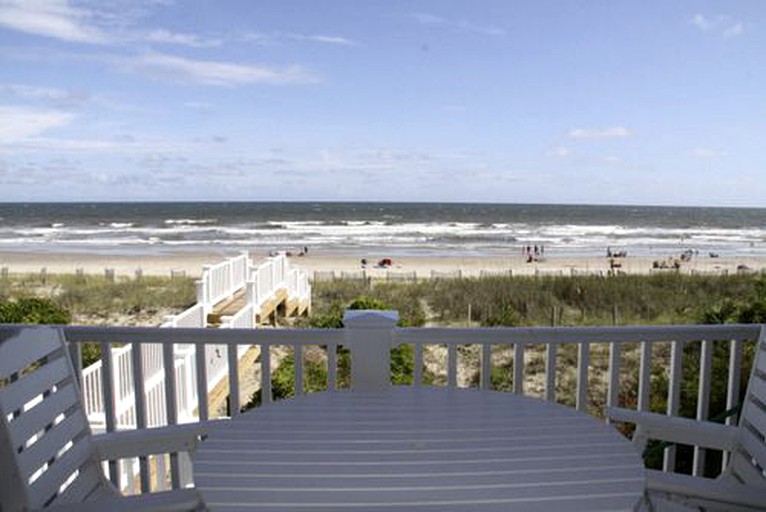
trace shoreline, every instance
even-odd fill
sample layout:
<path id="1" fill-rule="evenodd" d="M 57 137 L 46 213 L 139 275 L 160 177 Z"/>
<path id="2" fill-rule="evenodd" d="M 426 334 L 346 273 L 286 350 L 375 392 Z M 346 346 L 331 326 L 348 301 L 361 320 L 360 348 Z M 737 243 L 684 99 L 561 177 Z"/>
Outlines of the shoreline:
<path id="1" fill-rule="evenodd" d="M 607 275 L 610 270 L 610 258 L 594 257 L 551 256 L 529 264 L 520 254 L 504 258 L 493 255 L 481 256 L 455 256 L 448 254 L 437 256 L 405 256 L 393 258 L 390 268 L 378 268 L 375 261 L 368 258 L 368 264 L 363 269 L 360 256 L 332 251 L 315 250 L 304 256 L 294 256 L 289 259 L 293 266 L 306 270 L 312 279 L 316 272 L 328 276 L 331 271 L 338 279 L 342 273 L 357 275 L 364 270 L 369 277 L 385 279 L 389 274 L 414 275 L 418 278 L 449 276 L 478 277 L 484 274 L 498 274 L 510 272 L 514 275 L 569 275 L 586 274 Z M 104 275 L 106 269 L 112 269 L 117 276 L 134 276 L 138 268 L 144 275 L 162 276 L 183 275 L 190 277 L 201 277 L 204 265 L 214 265 L 239 252 L 234 251 L 184 252 L 162 255 L 111 255 L 80 253 L 63 253 L 17 252 L 0 252 L 0 268 L 11 274 L 39 274 L 44 267 L 48 274 L 74 274 L 79 270 L 88 275 Z M 766 272 L 766 257 L 730 257 L 710 258 L 706 256 L 695 256 L 688 261 L 680 262 L 680 273 L 731 274 L 740 271 Z M 672 272 L 672 269 L 653 269 L 653 263 L 664 259 L 640 256 L 633 257 L 613 258 L 615 273 L 636 274 L 649 274 L 655 272 Z M 255 264 L 266 258 L 266 254 L 250 252 L 250 256 Z"/>

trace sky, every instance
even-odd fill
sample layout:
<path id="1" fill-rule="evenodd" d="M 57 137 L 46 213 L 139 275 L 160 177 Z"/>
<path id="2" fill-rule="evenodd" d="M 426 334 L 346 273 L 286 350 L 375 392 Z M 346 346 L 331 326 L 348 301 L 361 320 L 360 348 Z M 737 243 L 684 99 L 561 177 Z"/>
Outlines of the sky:
<path id="1" fill-rule="evenodd" d="M 739 206 L 766 207 L 766 2 L 761 0 L 695 1 L 388 0 L 384 1 L 332 0 L 0 0 L 0 201 L 175 201 L 180 200 L 431 201 Z"/>

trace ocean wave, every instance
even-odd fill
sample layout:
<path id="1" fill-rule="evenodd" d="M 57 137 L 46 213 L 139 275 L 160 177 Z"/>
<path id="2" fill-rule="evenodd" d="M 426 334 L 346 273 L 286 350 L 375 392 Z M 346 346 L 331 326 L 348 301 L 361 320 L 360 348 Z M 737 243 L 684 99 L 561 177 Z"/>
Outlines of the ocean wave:
<path id="1" fill-rule="evenodd" d="M 556 220 L 543 210 L 533 219 L 494 214 L 470 216 L 449 215 L 449 208 L 421 208 L 413 215 L 410 208 L 402 207 L 401 214 L 389 214 L 368 208 L 361 212 L 344 207 L 340 213 L 325 212 L 323 208 L 305 209 L 292 216 L 275 207 L 274 213 L 254 214 L 232 213 L 231 206 L 217 210 L 204 204 L 181 207 L 161 205 L 161 212 L 149 214 L 130 205 L 101 215 L 37 217 L 33 219 L 15 219 L 0 226 L 0 247 L 4 249 L 56 247 L 86 247 L 90 250 L 117 250 L 121 247 L 191 248 L 196 247 L 245 247 L 268 250 L 307 246 L 360 251 L 392 250 L 402 254 L 411 252 L 438 251 L 464 254 L 503 253 L 529 245 L 545 245 L 547 254 L 557 253 L 602 255 L 608 246 L 615 250 L 628 250 L 629 254 L 672 254 L 688 248 L 723 253 L 766 253 L 766 222 L 754 221 L 740 227 L 733 223 L 670 221 L 661 211 L 647 221 L 598 214 L 598 209 L 592 210 L 592 220 L 583 222 L 566 207 Z"/>
<path id="2" fill-rule="evenodd" d="M 164 224 L 169 225 L 188 225 L 192 226 L 197 225 L 207 225 L 214 224 L 218 223 L 218 219 L 211 218 L 203 219 L 192 219 L 184 218 L 182 219 L 168 219 L 164 220 Z"/>
<path id="3" fill-rule="evenodd" d="M 137 227 L 132 223 L 121 222 L 98 226 L 76 226 L 16 228 L 0 228 L 0 239 L 41 239 L 51 241 L 74 241 L 82 239 L 112 240 L 113 244 L 125 240 L 147 239 L 194 241 L 204 242 L 209 240 L 230 241 L 248 240 L 253 243 L 289 240 L 298 243 L 302 240 L 311 240 L 317 243 L 354 240 L 358 243 L 387 243 L 393 240 L 413 243 L 432 242 L 461 244 L 485 242 L 489 244 L 509 243 L 562 245 L 566 246 L 649 245 L 667 246 L 763 243 L 766 238 L 766 230 L 753 228 L 745 229 L 697 228 L 688 229 L 647 227 L 643 228 L 631 228 L 613 225 L 602 226 L 560 225 L 535 225 L 471 223 L 401 223 L 390 225 L 383 222 L 356 221 L 342 224 L 296 221 L 295 222 L 243 224 L 224 226 L 212 226 L 208 224 L 177 224 L 153 227 L 147 226 Z"/>

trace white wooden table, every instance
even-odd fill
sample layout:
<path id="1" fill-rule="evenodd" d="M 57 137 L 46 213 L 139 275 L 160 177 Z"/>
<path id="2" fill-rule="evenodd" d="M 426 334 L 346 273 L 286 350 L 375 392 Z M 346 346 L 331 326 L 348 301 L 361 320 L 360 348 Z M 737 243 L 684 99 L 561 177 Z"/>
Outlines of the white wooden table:
<path id="1" fill-rule="evenodd" d="M 514 394 L 464 389 L 395 387 L 384 393 L 350 392 L 314 393 L 253 410 L 214 430 L 199 447 L 194 464 L 195 482 L 210 510 L 342 511 L 346 510 L 465 511 L 633 510 L 643 493 L 645 481 L 644 464 L 629 441 L 611 427 L 594 418 L 564 406 Z"/>

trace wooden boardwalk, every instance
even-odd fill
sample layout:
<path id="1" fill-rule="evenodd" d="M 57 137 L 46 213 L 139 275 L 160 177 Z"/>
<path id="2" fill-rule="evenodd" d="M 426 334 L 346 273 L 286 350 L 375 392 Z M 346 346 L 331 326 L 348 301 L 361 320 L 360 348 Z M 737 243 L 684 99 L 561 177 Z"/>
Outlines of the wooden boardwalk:
<path id="1" fill-rule="evenodd" d="M 310 301 L 296 297 L 290 297 L 287 289 L 282 288 L 275 290 L 272 296 L 255 308 L 254 321 L 255 325 L 275 324 L 278 317 L 287 317 L 305 315 L 310 311 Z M 225 316 L 234 316 L 248 306 L 246 287 L 235 293 L 232 297 L 225 299 L 214 305 L 207 318 L 208 326 L 219 326 Z"/>

